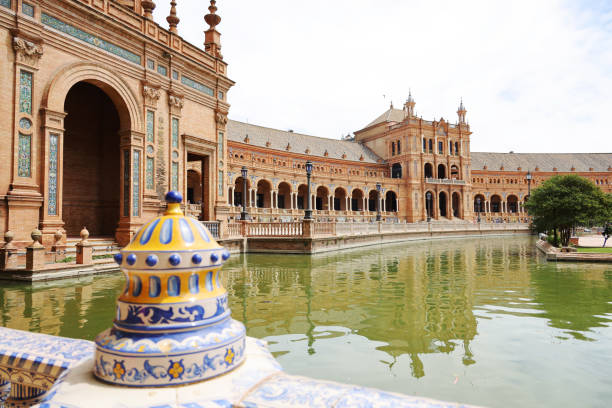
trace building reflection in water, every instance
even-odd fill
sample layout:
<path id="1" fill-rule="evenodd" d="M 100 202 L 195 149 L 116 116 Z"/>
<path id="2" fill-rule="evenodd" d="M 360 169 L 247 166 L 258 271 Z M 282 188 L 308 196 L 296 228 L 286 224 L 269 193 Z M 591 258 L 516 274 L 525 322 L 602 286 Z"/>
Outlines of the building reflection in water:
<path id="1" fill-rule="evenodd" d="M 593 328 L 609 325 L 612 314 L 612 267 L 601 265 L 567 265 L 548 263 L 534 251 L 532 238 L 515 237 L 417 242 L 371 247 L 313 256 L 253 254 L 233 257 L 224 269 L 233 315 L 244 322 L 250 336 L 265 338 L 289 335 L 303 337 L 307 355 L 316 354 L 322 341 L 349 335 L 361 336 L 387 355 L 381 362 L 391 369 L 401 357 L 409 357 L 412 376 L 418 379 L 428 374 L 424 356 L 434 354 L 460 355 L 462 366 L 477 364 L 478 356 L 470 347 L 479 334 L 479 321 L 505 315 L 546 320 L 548 325 L 565 333 L 560 339 L 591 340 Z M 123 286 L 123 275 L 110 275 L 27 285 L 0 281 L 0 322 L 3 326 L 64 336 L 91 339 L 113 318 L 115 300 Z M 276 355 L 292 352 L 281 348 Z"/>

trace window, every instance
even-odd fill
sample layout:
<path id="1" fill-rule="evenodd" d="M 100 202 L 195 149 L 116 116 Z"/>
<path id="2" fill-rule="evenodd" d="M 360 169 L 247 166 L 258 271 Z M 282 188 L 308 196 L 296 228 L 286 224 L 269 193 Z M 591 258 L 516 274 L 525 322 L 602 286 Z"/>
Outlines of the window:
<path id="1" fill-rule="evenodd" d="M 427 151 L 427 143 L 426 139 L 422 139 L 423 151 L 423 153 L 426 153 Z"/>
<path id="2" fill-rule="evenodd" d="M 155 69 L 155 64 L 154 60 L 150 59 L 147 59 L 147 68 L 153 70 Z"/>
<path id="3" fill-rule="evenodd" d="M 429 153 L 433 153 L 433 139 L 429 139 Z"/>
<path id="4" fill-rule="evenodd" d="M 393 142 L 391 143 L 392 151 L 392 156 L 396 154 L 395 142 Z"/>
<path id="5" fill-rule="evenodd" d="M 453 155 L 453 144 L 450 140 L 449 142 L 449 154 L 452 155 Z"/>
<path id="6" fill-rule="evenodd" d="M 438 152 L 439 154 L 443 154 L 443 149 L 444 145 L 442 141 L 439 141 L 438 144 Z"/>
<path id="7" fill-rule="evenodd" d="M 457 142 L 455 142 L 455 155 L 459 155 L 460 151 L 459 153 L 459 143 Z"/>
<path id="8" fill-rule="evenodd" d="M 397 141 L 397 153 L 398 155 L 401 154 L 401 141 Z"/>

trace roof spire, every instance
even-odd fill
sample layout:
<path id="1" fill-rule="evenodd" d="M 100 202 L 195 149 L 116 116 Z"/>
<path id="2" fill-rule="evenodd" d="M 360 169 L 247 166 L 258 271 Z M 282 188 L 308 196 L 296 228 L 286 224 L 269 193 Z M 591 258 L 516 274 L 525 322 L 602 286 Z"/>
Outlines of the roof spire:
<path id="1" fill-rule="evenodd" d="M 156 4 L 151 0 L 142 0 L 141 5 L 143 9 L 144 13 L 144 17 L 150 20 L 154 20 L 153 19 L 152 11 L 156 8 Z"/>
<path id="2" fill-rule="evenodd" d="M 216 0 L 210 0 L 210 5 L 208 9 L 210 13 L 205 15 L 204 19 L 210 27 L 209 29 L 205 31 L 205 50 L 212 55 L 221 59 L 224 57 L 221 54 L 220 33 L 216 30 L 216 26 L 221 22 L 221 17 L 216 14 L 217 9 L 216 4 Z"/>
<path id="3" fill-rule="evenodd" d="M 177 32 L 177 26 L 180 21 L 181 20 L 177 17 L 176 8 L 176 2 L 175 0 L 171 0 L 170 4 L 171 4 L 170 14 L 168 15 L 166 19 L 169 24 L 169 31 L 175 34 L 179 33 Z"/>
<path id="4" fill-rule="evenodd" d="M 409 95 L 404 105 L 404 111 L 406 112 L 406 116 L 409 117 L 414 117 L 415 115 L 414 111 L 415 103 L 411 93 L 411 91 L 409 88 Z"/>
<path id="5" fill-rule="evenodd" d="M 459 124 L 465 124 L 466 122 L 466 115 L 467 111 L 464 106 L 462 98 L 461 98 L 459 107 L 457 112 L 459 119 Z"/>

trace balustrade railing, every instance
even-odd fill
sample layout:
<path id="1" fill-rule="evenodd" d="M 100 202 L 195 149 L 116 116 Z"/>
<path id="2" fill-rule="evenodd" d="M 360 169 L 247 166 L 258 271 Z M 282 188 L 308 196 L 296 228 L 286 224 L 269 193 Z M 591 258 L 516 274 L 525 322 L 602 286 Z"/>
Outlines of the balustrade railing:
<path id="1" fill-rule="evenodd" d="M 219 231 L 219 221 L 201 221 L 201 224 L 207 228 L 211 234 L 215 239 L 219 239 L 220 238 Z"/>
<path id="2" fill-rule="evenodd" d="M 302 236 L 303 229 L 302 222 L 271 222 L 261 223 L 246 223 L 246 235 L 249 237 L 287 237 Z"/>

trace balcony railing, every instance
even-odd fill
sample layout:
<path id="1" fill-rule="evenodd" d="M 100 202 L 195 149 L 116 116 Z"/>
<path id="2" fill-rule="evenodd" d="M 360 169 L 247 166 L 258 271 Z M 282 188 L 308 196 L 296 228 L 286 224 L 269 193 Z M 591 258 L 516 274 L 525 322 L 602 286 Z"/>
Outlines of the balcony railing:
<path id="1" fill-rule="evenodd" d="M 464 180 L 452 179 L 443 179 L 429 178 L 425 178 L 425 182 L 429 184 L 434 184 L 455 185 L 466 185 L 466 181 Z"/>

